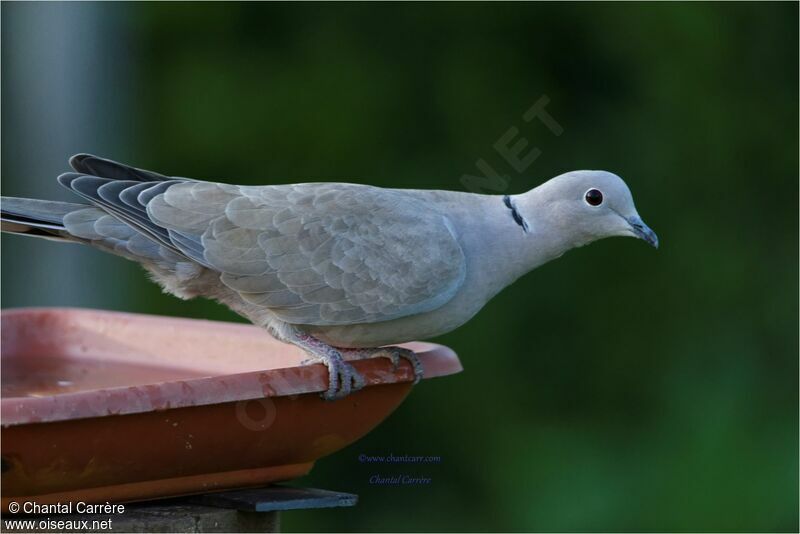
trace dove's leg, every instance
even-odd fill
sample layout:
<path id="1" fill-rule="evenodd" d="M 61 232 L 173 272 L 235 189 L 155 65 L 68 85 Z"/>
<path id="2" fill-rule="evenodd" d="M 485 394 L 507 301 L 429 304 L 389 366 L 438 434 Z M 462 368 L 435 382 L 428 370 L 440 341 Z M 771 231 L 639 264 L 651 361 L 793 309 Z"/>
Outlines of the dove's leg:
<path id="1" fill-rule="evenodd" d="M 364 385 L 364 381 L 360 374 L 349 364 L 345 362 L 339 350 L 321 341 L 310 335 L 302 333 L 296 333 L 291 341 L 306 351 L 312 357 L 307 363 L 324 363 L 328 369 L 329 375 L 329 389 L 320 396 L 327 400 L 335 400 L 343 398 L 352 392 L 360 390 Z"/>
<path id="2" fill-rule="evenodd" d="M 410 362 L 413 368 L 415 377 L 414 384 L 417 384 L 423 376 L 424 370 L 421 362 L 416 354 L 409 349 L 395 346 L 384 347 L 365 349 L 339 349 L 343 355 L 348 359 L 366 359 L 380 357 L 384 357 L 390 359 L 395 369 L 399 363 L 400 359 L 404 359 Z"/>

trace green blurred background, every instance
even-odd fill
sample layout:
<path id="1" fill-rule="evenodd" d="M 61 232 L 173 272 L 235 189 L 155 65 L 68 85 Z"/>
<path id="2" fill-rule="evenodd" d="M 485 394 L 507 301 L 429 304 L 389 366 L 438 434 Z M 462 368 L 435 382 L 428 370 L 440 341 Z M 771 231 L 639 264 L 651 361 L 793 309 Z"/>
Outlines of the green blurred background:
<path id="1" fill-rule="evenodd" d="M 798 7 L 796 3 L 527 4 L 28 4 L 2 3 L 2 179 L 4 195 L 69 198 L 54 182 L 72 152 L 91 152 L 165 173 L 246 184 L 344 180 L 381 186 L 463 190 L 461 175 L 475 173 L 479 157 L 508 177 L 508 193 L 519 193 L 569 169 L 613 170 L 627 180 L 643 217 L 659 234 L 663 246 L 658 252 L 632 239 L 612 239 L 575 251 L 523 278 L 488 304 L 470 324 L 436 340 L 457 350 L 466 369 L 462 374 L 421 384 L 393 416 L 360 442 L 320 462 L 300 484 L 358 493 L 361 502 L 353 509 L 285 513 L 285 530 L 465 531 L 748 531 L 798 531 Z M 242 320 L 211 301 L 183 302 L 161 293 L 134 264 L 92 250 L 16 237 L 3 237 L 2 307 L 68 305 L 236 321 Z M 513 125 L 542 155 L 522 174 L 515 173 L 492 146 Z M 421 466 L 364 465 L 357 460 L 361 453 L 440 455 L 442 464 Z M 525 123 L 520 116 L 543 94 L 550 99 L 548 110 L 565 131 L 557 137 L 538 121 Z M 371 487 L 368 478 L 374 473 L 428 475 L 429 486 Z"/>

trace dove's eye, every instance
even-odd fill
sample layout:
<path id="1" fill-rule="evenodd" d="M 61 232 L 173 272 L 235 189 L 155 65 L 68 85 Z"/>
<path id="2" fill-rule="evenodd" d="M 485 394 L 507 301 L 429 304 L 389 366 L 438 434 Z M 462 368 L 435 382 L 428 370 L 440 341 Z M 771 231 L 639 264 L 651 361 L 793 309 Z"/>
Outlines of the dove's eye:
<path id="1" fill-rule="evenodd" d="M 594 206 L 599 206 L 603 201 L 603 196 L 602 192 L 596 189 L 589 189 L 585 194 L 585 200 L 589 205 Z"/>

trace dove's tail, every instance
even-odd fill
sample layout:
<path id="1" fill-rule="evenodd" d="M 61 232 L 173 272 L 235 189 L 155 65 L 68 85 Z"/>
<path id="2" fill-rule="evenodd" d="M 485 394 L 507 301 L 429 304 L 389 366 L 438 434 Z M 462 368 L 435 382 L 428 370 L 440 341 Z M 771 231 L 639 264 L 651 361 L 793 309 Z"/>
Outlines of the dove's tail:
<path id="1" fill-rule="evenodd" d="M 32 199 L 9 197 L 0 197 L 0 226 L 2 232 L 32 236 L 66 242 L 80 242 L 85 241 L 71 234 L 64 225 L 64 217 L 71 213 L 90 207 L 84 204 Z"/>
<path id="2" fill-rule="evenodd" d="M 185 257 L 175 253 L 165 247 L 133 226 L 114 217 L 99 207 L 85 204 L 10 197 L 0 197 L 0 228 L 2 232 L 37 237 L 56 241 L 86 244 L 112 254 L 143 264 L 146 268 L 156 266 L 167 272 L 173 271 L 180 262 L 190 262 Z"/>

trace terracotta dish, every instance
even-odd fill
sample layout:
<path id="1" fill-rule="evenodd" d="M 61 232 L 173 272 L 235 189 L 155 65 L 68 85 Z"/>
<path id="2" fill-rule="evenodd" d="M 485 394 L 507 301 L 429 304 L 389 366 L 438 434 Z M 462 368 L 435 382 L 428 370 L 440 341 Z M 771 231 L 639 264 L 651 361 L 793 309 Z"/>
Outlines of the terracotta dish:
<path id="1" fill-rule="evenodd" d="M 291 479 L 306 474 L 317 460 L 361 438 L 398 407 L 410 390 L 413 372 L 408 362 L 402 361 L 396 370 L 386 358 L 352 362 L 368 383 L 362 390 L 334 403 L 322 400 L 318 394 L 327 388 L 328 374 L 323 364 L 300 365 L 307 357 L 299 348 L 278 342 L 256 326 L 76 309 L 19 309 L 2 311 L 2 509 L 11 501 L 33 500 L 40 504 L 71 501 L 110 502 L 141 500 L 257 485 Z M 418 352 L 428 378 L 458 373 L 462 367 L 452 350 L 435 344 L 414 343 L 406 345 Z"/>

